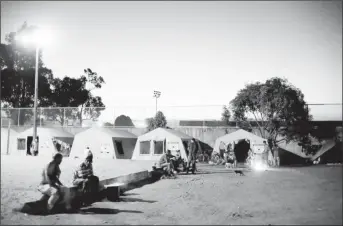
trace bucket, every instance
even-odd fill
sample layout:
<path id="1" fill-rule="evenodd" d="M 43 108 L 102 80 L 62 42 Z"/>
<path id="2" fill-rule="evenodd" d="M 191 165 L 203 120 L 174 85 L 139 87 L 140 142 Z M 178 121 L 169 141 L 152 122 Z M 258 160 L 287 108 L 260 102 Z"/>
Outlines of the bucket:
<path id="1" fill-rule="evenodd" d="M 113 184 L 107 185 L 105 186 L 106 190 L 105 189 L 106 197 L 109 201 L 118 202 L 120 197 L 120 186 L 124 185 L 123 184 L 115 183 L 117 184 Z"/>

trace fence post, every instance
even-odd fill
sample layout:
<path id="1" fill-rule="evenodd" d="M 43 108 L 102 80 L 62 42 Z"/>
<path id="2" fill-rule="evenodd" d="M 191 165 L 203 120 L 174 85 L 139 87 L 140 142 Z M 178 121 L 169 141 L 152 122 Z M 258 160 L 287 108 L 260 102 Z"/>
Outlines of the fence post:
<path id="1" fill-rule="evenodd" d="M 40 127 L 42 127 L 42 108 L 40 108 Z"/>
<path id="2" fill-rule="evenodd" d="M 9 120 L 8 128 L 8 132 L 7 145 L 7 155 L 9 155 L 9 151 L 10 139 L 10 135 L 11 121 Z"/>
<path id="3" fill-rule="evenodd" d="M 115 127 L 116 119 L 115 107 L 113 107 L 113 129 Z"/>
<path id="4" fill-rule="evenodd" d="M 65 125 L 66 121 L 65 123 L 66 119 L 65 112 L 65 107 L 64 109 L 64 114 L 63 119 L 63 123 L 62 127 L 65 127 Z"/>
<path id="5" fill-rule="evenodd" d="M 18 122 L 17 126 L 20 126 L 20 107 L 18 110 Z"/>

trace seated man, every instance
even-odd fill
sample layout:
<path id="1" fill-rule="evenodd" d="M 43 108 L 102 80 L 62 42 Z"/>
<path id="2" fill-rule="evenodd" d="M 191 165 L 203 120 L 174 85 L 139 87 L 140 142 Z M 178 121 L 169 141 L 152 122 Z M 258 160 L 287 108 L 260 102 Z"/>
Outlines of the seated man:
<path id="1" fill-rule="evenodd" d="M 39 186 L 38 185 L 38 190 L 43 194 L 49 197 L 47 205 L 47 212 L 50 213 L 53 209 L 55 205 L 63 194 L 62 193 L 67 189 L 64 189 L 63 184 L 60 182 L 59 177 L 61 173 L 59 166 L 61 164 L 63 157 L 60 153 L 57 153 L 53 155 L 53 160 L 43 169 L 42 176 L 42 180 Z M 70 211 L 71 207 L 70 204 L 67 201 L 66 209 Z"/>
<path id="2" fill-rule="evenodd" d="M 157 165 L 158 165 L 158 167 L 163 169 L 167 174 L 168 175 L 173 175 L 174 173 L 174 168 L 173 161 L 171 161 L 174 156 L 171 155 L 171 151 L 170 150 L 166 150 L 168 151 L 162 155 Z"/>
<path id="3" fill-rule="evenodd" d="M 99 190 L 99 178 L 93 175 L 93 155 L 91 151 L 87 148 L 85 152 L 85 159 L 74 172 L 73 185 L 78 187 L 85 196 L 86 194 L 86 202 L 92 202 L 87 197 L 95 196 L 95 195 Z"/>
<path id="4" fill-rule="evenodd" d="M 177 150 L 176 153 L 175 157 L 172 157 L 171 160 L 172 163 L 175 171 L 178 172 L 182 171 L 180 169 L 180 167 L 184 167 L 183 164 L 183 158 L 182 160 L 180 150 Z"/>

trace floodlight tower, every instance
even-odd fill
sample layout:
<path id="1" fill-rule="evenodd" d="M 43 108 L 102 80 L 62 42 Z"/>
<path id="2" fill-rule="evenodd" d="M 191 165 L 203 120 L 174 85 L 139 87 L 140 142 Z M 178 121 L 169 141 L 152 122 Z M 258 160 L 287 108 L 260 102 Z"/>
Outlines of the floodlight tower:
<path id="1" fill-rule="evenodd" d="M 154 89 L 154 96 L 152 97 L 156 98 L 156 115 L 157 113 L 157 99 L 161 96 L 161 92 L 159 91 L 155 91 Z"/>

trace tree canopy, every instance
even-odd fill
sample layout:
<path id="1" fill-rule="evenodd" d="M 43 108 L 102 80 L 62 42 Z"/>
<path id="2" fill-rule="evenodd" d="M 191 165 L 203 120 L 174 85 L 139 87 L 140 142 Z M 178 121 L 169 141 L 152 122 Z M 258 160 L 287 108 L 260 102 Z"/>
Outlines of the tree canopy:
<path id="1" fill-rule="evenodd" d="M 246 85 L 245 88 L 240 90 L 235 98 L 230 102 L 233 113 L 235 119 L 249 123 L 251 128 L 251 124 L 247 117 L 253 117 L 254 121 L 257 125 L 262 137 L 273 141 L 277 143 L 286 140 L 287 142 L 291 140 L 297 141 L 301 143 L 306 143 L 308 139 L 308 136 L 312 130 L 310 124 L 312 117 L 309 113 L 308 105 L 305 102 L 303 93 L 297 88 L 284 79 L 278 78 L 272 78 L 263 83 L 258 82 Z"/>
<path id="2" fill-rule="evenodd" d="M 33 107 L 34 101 L 35 57 L 36 53 L 35 50 L 35 46 L 24 45 L 20 42 L 17 41 L 16 37 L 33 31 L 36 27 L 27 25 L 25 22 L 16 32 L 12 32 L 6 35 L 6 44 L 1 44 L 0 53 L 1 81 L 1 103 L 3 107 L 19 108 L 22 107 Z M 38 106 L 49 106 L 50 104 L 51 90 L 50 85 L 53 78 L 53 73 L 49 68 L 45 67 L 42 61 L 42 52 L 39 52 L 39 68 L 38 83 L 39 87 L 38 94 Z M 33 111 L 28 109 L 22 109 L 19 115 L 19 111 L 8 111 L 7 113 L 13 120 L 17 120 L 19 116 L 19 123 L 21 125 L 33 116 Z"/>
<path id="3" fill-rule="evenodd" d="M 160 128 L 167 128 L 167 122 L 166 118 L 163 113 L 164 112 L 158 111 L 155 116 L 155 117 L 147 119 L 147 127 L 148 131 L 155 130 L 153 129 Z"/>
<path id="4" fill-rule="evenodd" d="M 101 88 L 104 81 L 102 77 L 97 75 L 97 73 L 88 68 L 84 70 L 84 74 L 77 78 L 72 78 L 67 76 L 62 79 L 56 78 L 52 82 L 51 108 L 46 111 L 46 115 L 64 125 L 66 119 L 70 119 L 74 120 L 77 119 L 80 123 L 81 126 L 84 119 L 93 120 L 98 118 L 105 107 L 100 96 L 94 96 L 91 90 Z M 61 109 L 67 106 L 71 108 Z M 88 88 L 92 86 L 95 88 Z"/>
<path id="5" fill-rule="evenodd" d="M 88 68 L 84 69 L 84 73 L 79 78 L 74 78 L 66 76 L 63 78 L 54 78 L 53 74 L 51 69 L 45 67 L 42 58 L 42 51 L 39 52 L 38 101 L 38 107 L 53 107 L 41 113 L 51 119 L 60 122 L 63 126 L 66 119 L 78 119 L 81 125 L 83 120 L 88 119 L 94 120 L 99 117 L 101 112 L 105 106 L 102 101 L 101 97 L 93 95 L 92 90 L 101 88 L 104 83 L 104 79 L 95 72 Z M 34 88 L 36 47 L 31 45 L 25 45 L 21 42 L 17 41 L 21 35 L 26 35 L 33 31 L 37 28 L 29 25 L 25 22 L 16 32 L 12 32 L 6 35 L 6 44 L 1 44 L 0 48 L 1 84 L 1 103 L 3 107 L 14 108 L 32 108 L 34 103 Z M 15 121 L 19 119 L 19 124 L 22 125 L 28 120 L 32 118 L 33 113 L 33 109 L 21 109 L 19 115 L 19 110 L 8 110 L 7 114 Z M 63 107 L 72 107 L 74 108 L 60 109 Z"/>
<path id="6" fill-rule="evenodd" d="M 117 117 L 115 121 L 114 125 L 118 127 L 134 127 L 134 125 L 130 117 L 129 116 L 121 115 Z"/>

